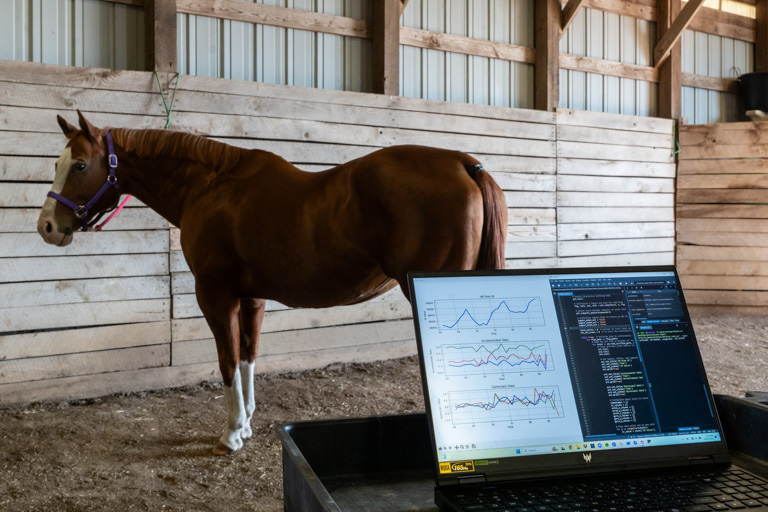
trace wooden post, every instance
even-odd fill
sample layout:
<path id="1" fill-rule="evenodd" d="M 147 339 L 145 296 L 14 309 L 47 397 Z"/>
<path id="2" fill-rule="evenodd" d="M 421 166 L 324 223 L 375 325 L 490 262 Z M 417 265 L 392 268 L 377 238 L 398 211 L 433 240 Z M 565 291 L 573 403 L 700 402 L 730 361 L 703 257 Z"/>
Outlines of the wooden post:
<path id="1" fill-rule="evenodd" d="M 177 69 L 177 37 L 176 4 L 175 0 L 145 0 L 144 4 L 145 20 L 145 66 L 147 70 L 152 71 L 176 73 Z"/>
<path id="2" fill-rule="evenodd" d="M 534 108 L 540 110 L 553 111 L 557 108 L 559 100 L 559 44 L 561 28 L 561 8 L 559 0 L 536 0 L 535 5 L 535 57 L 534 92 Z"/>
<path id="3" fill-rule="evenodd" d="M 381 94 L 394 95 L 399 95 L 399 21 L 401 5 L 401 0 L 375 0 L 373 4 L 373 60 L 372 64 L 373 92 Z"/>
<path id="4" fill-rule="evenodd" d="M 755 60 L 755 64 L 754 68 L 756 72 L 768 72 L 768 0 L 756 0 L 756 23 Z"/>
<path id="5" fill-rule="evenodd" d="M 654 50 L 654 63 L 655 67 L 659 67 L 667 57 L 672 49 L 678 42 L 685 30 L 692 21 L 697 12 L 703 7 L 704 0 L 688 0 L 684 8 L 676 15 L 672 19 L 670 24 L 658 41 Z M 659 3 L 663 3 L 664 0 L 660 0 Z"/>
<path id="6" fill-rule="evenodd" d="M 668 56 L 659 68 L 659 113 L 659 117 L 678 120 L 681 116 L 681 74 L 682 64 L 681 45 L 679 39 L 671 48 Z M 662 39 L 671 26 L 672 22 L 681 11 L 680 0 L 657 0 L 657 42 Z"/>

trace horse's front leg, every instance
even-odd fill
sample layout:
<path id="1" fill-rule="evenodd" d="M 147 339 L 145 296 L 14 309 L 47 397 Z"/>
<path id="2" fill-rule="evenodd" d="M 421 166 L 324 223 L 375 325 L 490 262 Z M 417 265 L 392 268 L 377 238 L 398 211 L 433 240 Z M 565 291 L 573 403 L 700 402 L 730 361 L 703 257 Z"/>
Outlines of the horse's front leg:
<path id="1" fill-rule="evenodd" d="M 225 430 L 212 451 L 216 454 L 229 454 L 240 449 L 243 443 L 241 433 L 246 421 L 246 411 L 240 365 L 240 324 L 239 320 L 240 306 L 240 299 L 214 287 L 208 286 L 198 278 L 196 285 L 196 292 L 198 303 L 214 336 L 217 347 L 219 365 L 225 388 L 225 405 L 227 412 L 227 424 Z"/>
<path id="2" fill-rule="evenodd" d="M 252 437 L 251 420 L 255 409 L 254 386 L 254 375 L 260 332 L 265 310 L 265 299 L 250 299 L 242 298 L 240 302 L 240 369 L 246 416 L 244 425 L 240 432 L 242 440 Z"/>

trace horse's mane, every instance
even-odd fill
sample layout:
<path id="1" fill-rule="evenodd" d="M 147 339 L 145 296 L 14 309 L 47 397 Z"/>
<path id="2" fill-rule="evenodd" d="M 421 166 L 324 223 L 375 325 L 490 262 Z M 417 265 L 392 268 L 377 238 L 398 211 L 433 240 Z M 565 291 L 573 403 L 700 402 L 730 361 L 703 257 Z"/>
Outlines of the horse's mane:
<path id="1" fill-rule="evenodd" d="M 230 169 L 237 163 L 247 150 L 229 145 L 200 136 L 181 132 L 152 129 L 133 129 L 118 128 L 110 130 L 117 145 L 129 152 L 135 152 L 137 156 L 142 157 L 162 156 L 195 162 L 205 165 L 218 172 Z"/>

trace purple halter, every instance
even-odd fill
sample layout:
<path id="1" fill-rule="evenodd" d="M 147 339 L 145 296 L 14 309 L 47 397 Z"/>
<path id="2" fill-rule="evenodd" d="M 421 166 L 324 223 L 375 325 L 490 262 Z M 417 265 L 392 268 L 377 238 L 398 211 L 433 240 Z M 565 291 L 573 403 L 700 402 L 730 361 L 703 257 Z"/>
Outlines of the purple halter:
<path id="1" fill-rule="evenodd" d="M 86 231 L 100 220 L 107 211 L 101 212 L 93 219 L 89 223 L 88 216 L 89 211 L 94 205 L 106 192 L 109 188 L 113 188 L 120 194 L 120 188 L 115 174 L 118 164 L 118 160 L 114 150 L 111 134 L 107 131 L 106 136 L 108 155 L 109 174 L 106 181 L 93 197 L 84 205 L 78 205 L 59 194 L 52 191 L 48 192 L 47 197 L 50 197 L 60 202 L 73 210 L 76 216 L 81 220 L 82 224 L 80 231 Z"/>

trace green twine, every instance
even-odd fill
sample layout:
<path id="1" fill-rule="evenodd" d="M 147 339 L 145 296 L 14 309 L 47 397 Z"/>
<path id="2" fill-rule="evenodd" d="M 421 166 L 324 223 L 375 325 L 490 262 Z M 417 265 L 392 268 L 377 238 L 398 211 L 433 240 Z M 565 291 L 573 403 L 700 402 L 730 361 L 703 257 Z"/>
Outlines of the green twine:
<path id="1" fill-rule="evenodd" d="M 162 100 L 164 108 L 166 112 L 166 120 L 165 124 L 164 129 L 168 128 L 170 124 L 170 118 L 172 111 L 178 85 L 180 74 L 181 73 L 177 73 L 173 90 L 170 100 L 170 105 L 166 100 L 166 95 L 163 91 L 157 71 L 155 69 L 154 73 Z"/>
<path id="2" fill-rule="evenodd" d="M 672 153 L 671 158 L 673 158 L 680 153 L 681 150 L 678 137 L 677 135 L 678 133 L 676 127 L 676 121 L 673 120 L 673 126 L 674 140 L 675 146 L 676 148 L 674 152 Z"/>

